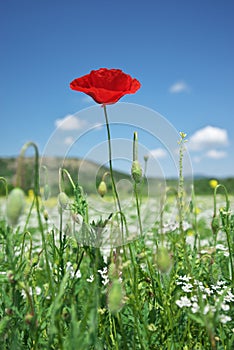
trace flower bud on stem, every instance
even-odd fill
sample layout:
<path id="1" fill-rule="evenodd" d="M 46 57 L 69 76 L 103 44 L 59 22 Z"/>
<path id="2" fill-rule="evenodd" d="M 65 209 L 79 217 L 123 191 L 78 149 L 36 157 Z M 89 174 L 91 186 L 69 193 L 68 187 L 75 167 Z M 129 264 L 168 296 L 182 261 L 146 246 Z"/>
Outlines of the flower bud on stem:
<path id="1" fill-rule="evenodd" d="M 138 160 L 138 136 L 137 132 L 134 132 L 133 145 L 133 160 L 132 167 L 131 171 L 133 179 L 134 180 L 136 184 L 140 183 L 142 179 L 142 170 L 140 164 Z"/>
<path id="2" fill-rule="evenodd" d="M 101 197 L 105 197 L 104 196 L 107 192 L 107 188 L 105 180 L 105 178 L 107 175 L 111 175 L 110 174 L 109 172 L 105 172 L 102 177 L 102 179 L 98 187 L 98 193 L 99 193 Z"/>

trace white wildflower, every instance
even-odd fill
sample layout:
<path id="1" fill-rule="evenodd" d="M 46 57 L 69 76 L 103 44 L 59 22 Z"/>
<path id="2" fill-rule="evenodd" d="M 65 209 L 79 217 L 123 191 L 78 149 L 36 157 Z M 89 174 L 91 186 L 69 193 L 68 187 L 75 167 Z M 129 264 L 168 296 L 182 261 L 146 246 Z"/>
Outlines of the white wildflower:
<path id="1" fill-rule="evenodd" d="M 77 278 L 81 278 L 81 271 L 79 269 L 76 273 L 75 277 Z"/>
<path id="2" fill-rule="evenodd" d="M 222 244 L 217 244 L 216 247 L 217 250 L 227 251 L 229 249 L 227 248 Z"/>
<path id="3" fill-rule="evenodd" d="M 191 297 L 191 301 L 193 302 L 197 302 L 198 300 L 197 296 L 195 295 Z"/>
<path id="4" fill-rule="evenodd" d="M 191 279 L 192 278 L 186 275 L 183 276 L 179 276 L 178 279 L 181 281 L 189 282 Z"/>
<path id="5" fill-rule="evenodd" d="M 36 286 L 35 289 L 36 295 L 40 295 L 42 291 L 40 287 L 38 286 Z"/>
<path id="6" fill-rule="evenodd" d="M 210 307 L 211 306 L 207 305 L 204 307 L 203 314 L 205 315 L 210 311 Z"/>
<path id="7" fill-rule="evenodd" d="M 221 308 L 223 311 L 227 311 L 231 308 L 230 307 L 228 304 L 224 303 L 222 303 Z"/>
<path id="8" fill-rule="evenodd" d="M 192 304 L 192 308 L 191 309 L 193 313 L 195 313 L 199 311 L 199 306 L 197 302 L 195 302 Z"/>
<path id="9" fill-rule="evenodd" d="M 87 282 L 92 283 L 94 281 L 94 277 L 92 274 L 90 277 L 86 279 Z"/>
<path id="10" fill-rule="evenodd" d="M 202 254 L 207 254 L 208 252 L 208 251 L 204 249 L 199 252 Z"/>
<path id="11" fill-rule="evenodd" d="M 185 307 L 190 307 L 191 305 L 191 300 L 186 296 L 182 296 L 181 299 L 177 300 L 176 303 L 180 308 Z"/>
<path id="12" fill-rule="evenodd" d="M 213 295 L 213 290 L 212 290 L 209 288 L 205 288 L 204 291 L 206 294 L 210 296 L 212 293 Z"/>
<path id="13" fill-rule="evenodd" d="M 98 270 L 98 271 L 100 274 L 102 278 L 102 283 L 104 286 L 108 284 L 109 282 L 108 271 L 107 267 L 104 267 L 103 270 Z"/>
<path id="14" fill-rule="evenodd" d="M 222 254 L 226 257 L 229 257 L 229 252 L 225 252 Z"/>
<path id="15" fill-rule="evenodd" d="M 233 302 L 234 300 L 234 295 L 230 292 L 232 291 L 228 290 L 227 294 L 224 298 L 224 301 L 229 302 Z"/>
<path id="16" fill-rule="evenodd" d="M 220 315 L 220 322 L 224 324 L 232 320 L 230 316 L 224 315 Z"/>
<path id="17" fill-rule="evenodd" d="M 223 285 L 227 283 L 224 281 L 218 281 L 217 284 L 218 286 L 222 286 Z"/>
<path id="18" fill-rule="evenodd" d="M 187 293 L 193 292 L 192 291 L 193 285 L 190 283 L 186 284 L 185 283 L 182 287 L 182 290 Z"/>
<path id="19" fill-rule="evenodd" d="M 211 288 L 217 292 L 219 289 L 220 291 L 221 286 L 219 285 L 211 285 Z"/>

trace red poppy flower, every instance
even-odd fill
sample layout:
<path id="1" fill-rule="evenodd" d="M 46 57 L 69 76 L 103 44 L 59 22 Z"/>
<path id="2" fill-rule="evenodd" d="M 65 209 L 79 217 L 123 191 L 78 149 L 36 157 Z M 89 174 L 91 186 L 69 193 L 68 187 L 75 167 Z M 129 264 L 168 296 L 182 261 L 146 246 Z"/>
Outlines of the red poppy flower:
<path id="1" fill-rule="evenodd" d="M 136 92 L 141 86 L 140 82 L 136 79 L 125 73 L 119 69 L 113 69 L 101 68 L 98 70 L 93 70 L 88 74 L 74 80 L 70 84 L 70 89 L 78 91 L 83 92 L 92 97 L 94 101 L 100 104 L 110 104 L 115 103 L 122 97 L 127 94 L 132 94 Z"/>

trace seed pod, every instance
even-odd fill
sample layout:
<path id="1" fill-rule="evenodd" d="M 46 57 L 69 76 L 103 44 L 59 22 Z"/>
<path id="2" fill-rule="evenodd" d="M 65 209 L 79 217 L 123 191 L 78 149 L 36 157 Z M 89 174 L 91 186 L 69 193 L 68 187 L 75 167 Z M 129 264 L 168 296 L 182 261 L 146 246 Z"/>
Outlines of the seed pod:
<path id="1" fill-rule="evenodd" d="M 10 193 L 8 197 L 7 204 L 6 213 L 8 221 L 10 224 L 15 225 L 17 224 L 19 218 L 23 211 L 25 204 L 25 195 L 22 189 L 15 187 Z"/>
<path id="2" fill-rule="evenodd" d="M 60 192 L 58 196 L 58 203 L 60 208 L 65 209 L 67 208 L 69 201 L 69 199 L 65 192 Z"/>
<path id="3" fill-rule="evenodd" d="M 136 182 L 134 183 L 140 183 L 142 178 L 142 169 L 138 160 L 134 160 L 132 163 L 131 173 L 134 181 Z"/>
<path id="4" fill-rule="evenodd" d="M 105 181 L 102 180 L 99 185 L 98 188 L 98 192 L 102 198 L 107 192 L 107 187 Z"/>

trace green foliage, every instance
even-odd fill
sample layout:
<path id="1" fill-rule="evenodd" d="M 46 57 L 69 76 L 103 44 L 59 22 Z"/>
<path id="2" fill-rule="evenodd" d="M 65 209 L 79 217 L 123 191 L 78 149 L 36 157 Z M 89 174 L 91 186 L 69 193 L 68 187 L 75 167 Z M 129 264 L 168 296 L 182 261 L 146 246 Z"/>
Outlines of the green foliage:
<path id="1" fill-rule="evenodd" d="M 161 206 L 161 213 L 155 219 L 154 227 L 147 232 L 138 232 L 138 238 L 121 247 L 111 247 L 107 250 L 102 248 L 107 232 L 121 223 L 115 211 L 104 218 L 90 218 L 88 203 L 84 194 L 83 185 L 76 184 L 72 189 L 72 199 L 66 189 L 60 197 L 60 210 L 55 211 L 59 222 L 57 226 L 41 218 L 42 207 L 37 196 L 33 201 L 22 223 L 14 227 L 9 225 L 1 207 L 0 236 L 0 348 L 6 350 L 72 349 L 93 350 L 112 349 L 159 350 L 164 349 L 187 350 L 194 349 L 211 350 L 232 349 L 234 344 L 234 311 L 231 307 L 234 297 L 233 249 L 234 239 L 234 217 L 229 196 L 222 185 L 219 194 L 212 196 L 193 195 L 188 208 L 179 201 L 176 189 L 173 193 L 166 193 L 168 201 L 165 206 Z M 141 195 L 136 191 L 138 203 L 136 212 L 127 224 L 124 220 L 128 207 L 124 209 L 123 222 L 127 231 L 130 225 L 134 226 L 136 231 L 140 230 L 137 225 L 141 209 Z M 183 201 L 185 194 L 183 188 L 187 180 L 179 181 Z M 172 180 L 169 186 L 178 189 L 178 183 Z M 100 173 L 100 177 L 95 186 L 104 175 Z M 174 210 L 175 202 L 178 207 Z"/>

